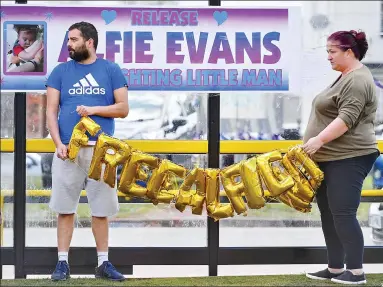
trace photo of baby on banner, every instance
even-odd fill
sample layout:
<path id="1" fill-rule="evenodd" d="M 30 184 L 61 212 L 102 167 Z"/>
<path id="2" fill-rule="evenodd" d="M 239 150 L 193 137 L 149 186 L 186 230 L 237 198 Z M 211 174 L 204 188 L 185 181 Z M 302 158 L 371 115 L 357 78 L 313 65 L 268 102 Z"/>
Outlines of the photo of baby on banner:
<path id="1" fill-rule="evenodd" d="M 21 73 L 42 74 L 45 72 L 44 56 L 46 51 L 44 43 L 45 33 L 45 25 L 34 22 L 15 22 L 11 23 L 9 22 L 4 24 L 5 30 L 4 36 L 6 41 L 5 60 L 4 74 L 12 74 L 12 75 Z"/>
<path id="2" fill-rule="evenodd" d="M 135 149 L 123 141 L 103 133 L 100 126 L 88 117 L 82 117 L 73 130 L 68 148 L 70 161 L 75 162 L 79 150 L 88 143 L 87 133 L 93 136 L 99 133 L 89 170 L 87 172 L 90 179 L 104 182 L 114 189 L 116 182 L 116 169 L 119 164 L 123 166 L 120 181 L 116 189 L 130 198 L 138 198 L 147 199 L 155 205 L 159 203 L 174 203 L 177 210 L 183 212 L 187 206 L 191 207 L 192 214 L 202 215 L 203 207 L 207 209 L 207 214 L 216 221 L 224 218 L 233 217 L 235 213 L 239 215 L 246 215 L 248 209 L 261 209 L 270 198 L 283 203 L 300 212 L 306 213 L 311 211 L 311 204 L 319 187 L 323 181 L 324 175 L 317 165 L 303 150 L 300 146 L 294 146 L 290 148 L 283 154 L 278 150 L 258 155 L 234 164 L 223 169 L 194 167 L 191 171 L 166 159 L 162 160 L 154 156 Z M 220 203 L 221 184 L 230 203 Z M 146 182 L 146 188 L 137 184 L 138 179 Z"/>

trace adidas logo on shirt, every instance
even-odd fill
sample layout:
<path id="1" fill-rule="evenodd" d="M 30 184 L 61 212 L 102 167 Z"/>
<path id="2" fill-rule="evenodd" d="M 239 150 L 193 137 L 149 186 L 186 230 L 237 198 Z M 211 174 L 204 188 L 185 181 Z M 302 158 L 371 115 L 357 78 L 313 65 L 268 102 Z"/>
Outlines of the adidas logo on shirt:
<path id="1" fill-rule="evenodd" d="M 69 89 L 69 94 L 72 95 L 104 95 L 105 93 L 105 88 L 101 88 L 97 82 L 94 78 L 91 73 L 90 73 L 73 85 L 73 88 Z"/>

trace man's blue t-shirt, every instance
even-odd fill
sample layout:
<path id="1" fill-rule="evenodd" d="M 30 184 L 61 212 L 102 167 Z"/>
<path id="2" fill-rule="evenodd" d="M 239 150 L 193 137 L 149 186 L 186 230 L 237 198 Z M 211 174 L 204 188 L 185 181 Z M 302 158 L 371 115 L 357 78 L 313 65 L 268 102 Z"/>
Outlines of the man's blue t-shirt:
<path id="1" fill-rule="evenodd" d="M 60 98 L 58 122 L 60 137 L 63 144 L 69 144 L 74 126 L 80 121 L 81 117 L 77 114 L 76 109 L 78 105 L 91 106 L 107 106 L 115 103 L 113 91 L 127 85 L 126 80 L 118 65 L 107 60 L 101 59 L 97 59 L 93 64 L 81 64 L 73 60 L 60 64 L 54 68 L 49 77 L 46 86 L 52 87 L 60 91 Z M 114 134 L 114 118 L 109 118 L 91 115 L 90 117 L 101 126 L 101 131 L 111 136 Z M 87 134 L 91 141 L 97 140 L 97 136 L 93 137 Z"/>

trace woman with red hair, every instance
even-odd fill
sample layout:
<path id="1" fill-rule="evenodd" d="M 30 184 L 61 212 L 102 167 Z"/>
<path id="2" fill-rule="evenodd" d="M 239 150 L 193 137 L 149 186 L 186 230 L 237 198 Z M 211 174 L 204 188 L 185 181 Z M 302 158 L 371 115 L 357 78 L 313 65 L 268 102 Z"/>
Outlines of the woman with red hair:
<path id="1" fill-rule="evenodd" d="M 324 173 L 324 181 L 317 191 L 316 198 L 321 217 L 322 227 L 327 249 L 328 267 L 324 270 L 314 273 L 308 273 L 307 277 L 314 279 L 330 279 L 334 282 L 348 284 L 365 284 L 366 280 L 363 270 L 363 261 L 364 241 L 363 234 L 356 216 L 360 202 L 362 186 L 373 165 L 379 154 L 374 128 L 374 123 L 377 107 L 376 87 L 371 73 L 367 67 L 361 63 L 368 49 L 365 32 L 349 31 L 338 31 L 328 37 L 327 45 L 328 59 L 333 70 L 340 72 L 339 77 L 313 99 L 312 109 L 303 140 L 303 148 L 319 166 Z"/>

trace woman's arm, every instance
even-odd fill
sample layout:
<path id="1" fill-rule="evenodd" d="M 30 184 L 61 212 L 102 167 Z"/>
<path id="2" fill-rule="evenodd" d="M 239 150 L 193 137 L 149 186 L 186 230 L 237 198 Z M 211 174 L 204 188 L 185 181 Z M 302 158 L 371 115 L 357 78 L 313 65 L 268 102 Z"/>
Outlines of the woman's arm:
<path id="1" fill-rule="evenodd" d="M 346 132 L 347 132 L 348 128 L 345 122 L 339 117 L 338 117 L 332 121 L 324 130 L 315 137 L 309 139 L 302 147 L 305 152 L 310 155 L 314 154 L 317 150 L 318 150 L 325 144 L 332 141 L 341 136 Z"/>
<path id="2" fill-rule="evenodd" d="M 341 118 L 338 117 L 329 124 L 317 137 L 325 144 L 334 140 L 342 135 L 346 132 L 347 132 L 348 128 L 346 124 Z"/>
<path id="3" fill-rule="evenodd" d="M 42 44 L 43 44 L 41 40 L 36 40 L 32 45 L 23 51 L 21 51 L 18 55 L 19 58 L 25 61 L 32 60 L 35 56 L 38 51 L 42 48 Z"/>
<path id="4" fill-rule="evenodd" d="M 41 48 L 36 54 L 33 60 L 27 62 L 19 66 L 15 66 L 8 70 L 8 72 L 32 72 L 36 71 L 37 66 L 40 64 L 42 58 L 43 52 L 43 48 Z"/>

